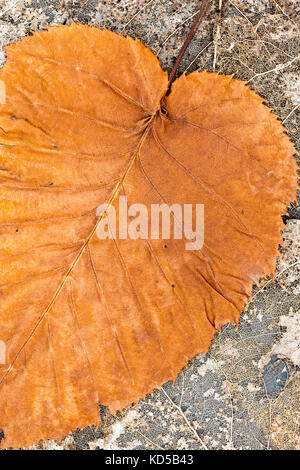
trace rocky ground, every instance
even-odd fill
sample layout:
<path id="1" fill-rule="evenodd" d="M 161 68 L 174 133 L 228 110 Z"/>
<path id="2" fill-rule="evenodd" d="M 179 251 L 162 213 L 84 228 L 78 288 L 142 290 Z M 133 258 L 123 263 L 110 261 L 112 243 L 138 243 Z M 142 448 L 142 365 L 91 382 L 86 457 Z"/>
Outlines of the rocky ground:
<path id="1" fill-rule="evenodd" d="M 75 431 L 60 442 L 51 441 L 39 443 L 35 448 L 80 449 L 241 449 L 300 449 L 300 398 L 299 394 L 300 340 L 300 208 L 295 201 L 284 216 L 286 227 L 284 234 L 285 244 L 281 251 L 275 282 L 267 281 L 254 290 L 253 298 L 242 315 L 238 332 L 231 326 L 225 327 L 207 355 L 196 357 L 186 368 L 174 384 L 168 383 L 160 390 L 142 400 L 136 407 L 114 417 L 103 406 L 99 407 L 102 422 L 101 427 Z M 208 17 L 202 24 L 181 65 L 179 72 L 201 69 L 218 70 L 246 81 L 262 95 L 284 123 L 292 140 L 299 145 L 299 108 L 300 100 L 299 61 L 299 30 L 297 24 L 300 14 L 300 3 L 296 0 L 214 0 Z M 68 24 L 72 20 L 107 28 L 138 37 L 158 55 L 163 68 L 170 71 L 199 6 L 200 1 L 164 0 L 106 0 L 2 0 L 0 8 L 0 45 L 7 45 L 36 30 L 47 29 L 48 25 Z M 5 52 L 0 50 L 0 65 L 5 64 Z M 221 20 L 217 22 L 217 8 L 221 4 Z"/>

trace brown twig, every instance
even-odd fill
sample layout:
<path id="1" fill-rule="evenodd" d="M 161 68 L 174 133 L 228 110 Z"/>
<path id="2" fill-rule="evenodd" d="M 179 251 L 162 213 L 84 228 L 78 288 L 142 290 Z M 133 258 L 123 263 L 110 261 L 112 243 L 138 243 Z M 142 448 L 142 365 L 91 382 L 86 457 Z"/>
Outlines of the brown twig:
<path id="1" fill-rule="evenodd" d="M 169 85 L 171 84 L 174 78 L 178 68 L 185 53 L 185 52 L 193 38 L 202 20 L 206 14 L 207 13 L 210 2 L 210 0 L 203 0 L 201 4 L 201 6 L 193 24 L 191 29 L 181 50 L 177 58 L 174 66 L 170 74 L 169 81 Z"/>
<path id="2" fill-rule="evenodd" d="M 219 0 L 218 10 L 218 14 L 216 30 L 214 40 L 214 46 L 215 44 L 214 50 L 213 69 L 215 72 L 218 53 L 218 48 L 220 40 L 221 34 L 221 27 L 222 5 L 223 0 Z"/>

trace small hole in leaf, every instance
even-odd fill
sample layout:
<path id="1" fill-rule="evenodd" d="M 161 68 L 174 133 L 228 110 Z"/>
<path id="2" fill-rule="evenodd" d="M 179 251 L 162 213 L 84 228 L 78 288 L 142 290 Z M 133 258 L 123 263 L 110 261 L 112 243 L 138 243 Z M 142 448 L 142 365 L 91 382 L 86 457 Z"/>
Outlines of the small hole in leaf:
<path id="1" fill-rule="evenodd" d="M 167 115 L 167 111 L 163 108 L 161 108 L 161 114 L 166 115 Z"/>
<path id="2" fill-rule="evenodd" d="M 165 243 L 164 248 L 167 248 L 167 245 Z"/>
<path id="3" fill-rule="evenodd" d="M 20 230 L 16 229 L 16 233 L 17 232 Z"/>
<path id="4" fill-rule="evenodd" d="M 175 288 L 175 284 L 172 284 L 171 287 L 174 288 Z"/>
<path id="5" fill-rule="evenodd" d="M 54 185 L 54 183 L 52 182 L 50 182 L 49 185 L 50 186 Z"/>

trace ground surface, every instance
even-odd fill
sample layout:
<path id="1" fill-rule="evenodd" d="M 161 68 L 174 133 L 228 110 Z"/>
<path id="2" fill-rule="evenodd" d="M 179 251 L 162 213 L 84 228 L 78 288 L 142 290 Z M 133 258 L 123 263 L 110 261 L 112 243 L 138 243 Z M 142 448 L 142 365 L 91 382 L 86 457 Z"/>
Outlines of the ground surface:
<path id="1" fill-rule="evenodd" d="M 50 441 L 38 444 L 37 448 L 84 449 L 200 449 L 204 447 L 211 449 L 300 449 L 300 398 L 299 394 L 300 338 L 300 208 L 295 202 L 284 217 L 287 227 L 285 248 L 281 249 L 283 256 L 279 261 L 275 283 L 265 282 L 255 290 L 253 299 L 241 317 L 240 327 L 236 333 L 232 325 L 224 328 L 208 354 L 195 358 L 178 378 L 175 385 L 167 384 L 159 391 L 141 401 L 137 407 L 114 417 L 100 406 L 102 424 L 99 429 L 90 428 L 72 433 L 61 442 Z M 221 21 L 218 26 L 216 20 L 219 0 L 214 0 L 208 18 L 201 26 L 178 71 L 201 69 L 216 70 L 246 80 L 265 98 L 284 123 L 292 140 L 299 145 L 299 111 L 300 97 L 299 62 L 300 46 L 299 29 L 300 3 L 296 0 L 223 0 Z M 163 68 L 170 71 L 191 24 L 191 20 L 185 21 L 199 9 L 200 1 L 164 0 L 110 0 L 106 1 L 90 0 L 1 0 L 0 13 L 0 45 L 6 45 L 35 30 L 47 29 L 47 25 L 68 24 L 71 19 L 92 25 L 103 25 L 113 30 L 136 36 L 157 53 Z M 5 53 L 0 50 L 0 65 L 5 64 Z M 146 5 L 138 15 L 133 16 Z"/>

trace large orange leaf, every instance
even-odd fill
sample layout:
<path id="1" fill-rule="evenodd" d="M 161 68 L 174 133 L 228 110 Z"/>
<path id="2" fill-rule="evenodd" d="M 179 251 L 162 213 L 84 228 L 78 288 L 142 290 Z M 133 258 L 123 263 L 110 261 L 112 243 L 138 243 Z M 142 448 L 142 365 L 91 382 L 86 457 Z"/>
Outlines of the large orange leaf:
<path id="1" fill-rule="evenodd" d="M 198 353 L 207 351 L 217 330 L 228 322 L 237 322 L 254 284 L 262 277 L 274 272 L 282 225 L 281 216 L 296 193 L 296 162 L 292 156 L 294 149 L 281 124 L 259 96 L 242 82 L 216 73 L 198 72 L 178 78 L 167 95 L 168 78 L 154 55 L 137 40 L 81 25 L 72 24 L 35 34 L 7 48 L 7 62 L 0 76 L 6 87 L 6 103 L 0 107 L 0 175 L 1 187 L 0 236 L 1 276 L 0 337 L 7 347 L 6 364 L 0 366 L 0 426 L 5 432 L 4 446 L 26 446 L 43 438 L 60 438 L 75 428 L 98 422 L 98 402 L 108 406 L 112 412 L 127 406 L 176 376 L 189 359 Z M 120 195 L 127 195 L 128 203 L 205 204 L 205 241 L 201 250 L 187 251 L 184 240 L 100 240 L 95 231 L 101 219 L 96 216 L 96 208 L 103 203 L 116 204 Z"/>

